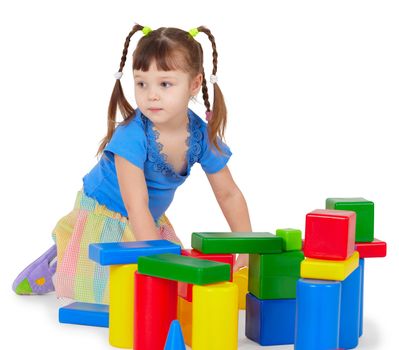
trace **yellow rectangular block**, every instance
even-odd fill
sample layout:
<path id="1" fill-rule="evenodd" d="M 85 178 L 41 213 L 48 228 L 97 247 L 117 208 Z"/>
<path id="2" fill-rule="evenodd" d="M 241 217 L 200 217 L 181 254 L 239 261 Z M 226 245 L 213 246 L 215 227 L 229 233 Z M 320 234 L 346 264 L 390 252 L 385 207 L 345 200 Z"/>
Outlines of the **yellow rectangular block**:
<path id="1" fill-rule="evenodd" d="M 181 297 L 178 297 L 178 319 L 180 323 L 184 339 L 185 344 L 191 347 L 192 341 L 192 303 Z"/>
<path id="2" fill-rule="evenodd" d="M 349 258 L 343 261 L 318 259 L 310 258 L 305 258 L 301 263 L 300 272 L 301 278 L 305 278 L 327 280 L 335 280 L 340 281 L 344 280 L 358 267 L 359 263 L 359 254 L 356 250 L 353 255 Z"/>
<path id="3" fill-rule="evenodd" d="M 123 265 L 114 265 L 110 266 L 110 284 L 109 327 L 109 341 L 111 345 L 115 347 L 132 349 L 134 338 L 133 334 L 134 308 L 134 280 L 135 272 L 138 268 L 138 264 L 127 264 Z"/>
<path id="4" fill-rule="evenodd" d="M 239 290 L 238 299 L 238 307 L 241 311 L 246 309 L 246 295 L 248 292 L 248 266 L 237 271 L 233 274 L 233 283 L 237 284 Z"/>
<path id="5" fill-rule="evenodd" d="M 193 285 L 193 317 L 192 340 L 192 350 L 237 350 L 238 346 L 238 288 L 236 284 L 231 282 L 220 283 L 207 285 Z"/>

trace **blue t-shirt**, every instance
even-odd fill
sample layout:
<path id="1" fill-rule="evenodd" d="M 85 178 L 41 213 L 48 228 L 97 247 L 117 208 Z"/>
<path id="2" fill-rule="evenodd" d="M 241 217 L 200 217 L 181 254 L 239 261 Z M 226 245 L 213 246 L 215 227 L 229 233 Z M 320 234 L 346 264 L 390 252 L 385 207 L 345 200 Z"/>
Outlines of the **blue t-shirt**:
<path id="1" fill-rule="evenodd" d="M 187 140 L 188 148 L 186 155 L 187 165 L 186 171 L 182 174 L 176 173 L 173 168 L 167 161 L 165 155 L 161 153 L 162 146 L 157 140 L 157 131 L 153 129 L 153 123 L 137 108 L 135 117 L 126 125 L 118 125 L 110 141 L 104 149 L 104 153 L 99 161 L 94 167 L 83 179 L 83 190 L 86 195 L 97 200 L 102 205 L 127 217 L 128 215 L 122 199 L 116 173 L 114 158 L 115 154 L 124 158 L 143 170 L 147 186 L 149 199 L 149 209 L 155 222 L 163 215 L 173 200 L 175 190 L 188 178 L 192 166 L 197 162 L 201 164 L 203 170 L 207 173 L 215 173 L 224 167 L 232 154 L 228 146 L 218 138 L 218 143 L 225 154 L 221 155 L 214 146 L 209 143 L 206 123 L 192 111 L 188 108 L 188 129 L 190 133 Z"/>

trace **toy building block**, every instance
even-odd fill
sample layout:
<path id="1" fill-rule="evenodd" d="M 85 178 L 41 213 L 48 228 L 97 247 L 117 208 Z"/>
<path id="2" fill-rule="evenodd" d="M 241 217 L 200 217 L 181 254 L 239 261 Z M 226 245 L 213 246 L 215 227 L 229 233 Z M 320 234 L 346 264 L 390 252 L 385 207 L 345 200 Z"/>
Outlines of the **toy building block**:
<path id="1" fill-rule="evenodd" d="M 346 210 L 353 211 L 356 213 L 356 242 L 372 242 L 374 238 L 374 203 L 370 201 L 363 198 L 327 198 L 326 201 L 326 209 Z"/>
<path id="2" fill-rule="evenodd" d="M 180 252 L 182 256 L 187 256 L 199 259 L 208 260 L 224 263 L 230 264 L 230 283 L 233 278 L 233 268 L 235 260 L 234 254 L 204 254 L 194 249 L 184 249 Z M 184 282 L 178 282 L 178 292 L 180 296 L 191 302 L 192 300 L 192 285 Z"/>
<path id="3" fill-rule="evenodd" d="M 186 344 L 191 347 L 192 343 L 192 303 L 181 297 L 178 297 L 178 319 L 180 323 L 182 330 L 184 338 L 185 344 Z"/>
<path id="4" fill-rule="evenodd" d="M 238 297 L 238 306 L 240 310 L 245 310 L 246 308 L 246 295 L 248 292 L 248 267 L 244 267 L 233 274 L 233 283 L 235 283 L 238 287 L 239 292 Z"/>
<path id="5" fill-rule="evenodd" d="M 277 254 L 249 254 L 249 261 L 248 291 L 259 299 L 291 299 L 296 298 L 296 287 L 297 281 L 300 277 L 300 266 L 304 256 L 303 251 L 289 251 Z"/>
<path id="6" fill-rule="evenodd" d="M 341 298 L 340 317 L 339 340 L 339 348 L 348 349 L 352 349 L 358 347 L 359 329 L 360 307 L 360 295 L 361 287 L 360 289 L 361 277 L 361 268 L 357 267 L 344 281 L 341 282 Z"/>
<path id="7" fill-rule="evenodd" d="M 359 259 L 360 277 L 360 309 L 359 314 L 360 312 L 359 321 L 359 337 L 362 336 L 363 332 L 363 312 L 364 292 L 364 278 L 365 260 L 363 259 Z"/>
<path id="8" fill-rule="evenodd" d="M 161 254 L 156 255 L 140 257 L 138 263 L 138 271 L 143 274 L 183 282 L 200 285 L 228 281 L 230 278 L 230 265 L 228 264 L 193 258 L 185 256 L 173 254 Z"/>
<path id="9" fill-rule="evenodd" d="M 295 350 L 309 350 L 332 349 L 338 349 L 340 303 L 341 287 L 341 282 L 316 280 L 300 279 L 297 286 L 296 324 L 295 331 Z"/>
<path id="10" fill-rule="evenodd" d="M 184 350 L 186 349 L 180 324 L 178 320 L 173 320 L 170 326 L 164 350 Z"/>
<path id="11" fill-rule="evenodd" d="M 110 302 L 109 309 L 110 313 L 109 320 L 109 342 L 112 346 L 120 348 L 133 348 L 134 302 L 134 280 L 135 272 L 137 269 L 137 264 L 125 264 L 123 265 L 114 265 L 110 266 Z"/>
<path id="12" fill-rule="evenodd" d="M 135 276 L 135 300 L 134 307 L 135 311 L 134 318 L 134 344 L 133 348 L 136 350 L 163 350 L 171 322 L 177 318 L 177 282 L 170 280 L 144 275 L 136 271 Z"/>
<path id="13" fill-rule="evenodd" d="M 251 253 L 265 254 L 272 253 L 278 253 L 282 251 L 282 247 L 283 241 L 281 237 L 278 237 L 270 233 L 252 232 L 247 233 L 233 232 L 225 232 L 219 233 L 203 232 L 201 233 L 192 233 L 191 246 L 195 249 L 205 254 L 220 253 L 228 253 L 232 254 Z"/>
<path id="14" fill-rule="evenodd" d="M 360 258 L 368 258 L 385 257 L 387 253 L 387 246 L 386 242 L 381 241 L 375 238 L 373 242 L 356 242 L 355 244 L 355 248 L 359 253 Z"/>
<path id="15" fill-rule="evenodd" d="M 59 309 L 59 322 L 62 323 L 72 324 L 93 326 L 100 327 L 105 327 L 105 328 L 109 326 L 109 310 L 108 305 L 98 304 L 85 303 L 81 302 L 76 302 L 64 307 Z"/>
<path id="16" fill-rule="evenodd" d="M 247 303 L 245 329 L 245 336 L 261 345 L 279 345 L 294 344 L 295 324 L 296 299 L 287 299 L 265 300 L 258 299 L 249 292 L 247 295 Z"/>
<path id="17" fill-rule="evenodd" d="M 319 209 L 311 212 L 306 215 L 305 237 L 304 252 L 306 257 L 320 259 L 344 260 L 353 254 L 354 250 L 355 238 L 356 214 L 350 211 L 332 210 L 327 210 Z"/>
<path id="18" fill-rule="evenodd" d="M 359 265 L 359 254 L 356 250 L 353 255 L 348 259 L 343 261 L 329 260 L 306 258 L 301 262 L 300 272 L 300 276 L 303 278 L 316 279 L 341 281 L 348 277 Z"/>
<path id="19" fill-rule="evenodd" d="M 214 284 L 201 286 L 197 285 L 193 286 L 193 318 L 192 341 L 192 348 L 196 350 L 236 350 L 238 347 L 238 287 L 234 283 L 228 282 Z"/>
<path id="20" fill-rule="evenodd" d="M 139 257 L 157 254 L 168 253 L 181 254 L 181 246 L 166 240 L 150 240 L 148 241 L 121 242 L 107 243 L 94 243 L 89 245 L 89 258 L 101 265 L 133 264 L 137 264 Z"/>
<path id="21" fill-rule="evenodd" d="M 286 251 L 290 251 L 301 250 L 302 248 L 302 237 L 301 239 L 302 234 L 301 230 L 297 229 L 290 228 L 286 228 L 284 229 L 277 229 L 276 232 L 276 236 L 281 237 L 283 240 L 283 250 Z"/>

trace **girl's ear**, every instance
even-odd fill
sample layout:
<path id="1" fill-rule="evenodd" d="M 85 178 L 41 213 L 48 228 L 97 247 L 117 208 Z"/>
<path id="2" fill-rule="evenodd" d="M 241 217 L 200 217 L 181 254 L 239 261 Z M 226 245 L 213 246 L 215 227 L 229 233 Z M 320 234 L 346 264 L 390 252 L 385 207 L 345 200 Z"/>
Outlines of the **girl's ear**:
<path id="1" fill-rule="evenodd" d="M 197 95 L 202 86 L 203 78 L 203 76 L 200 72 L 199 74 L 195 76 L 192 80 L 191 85 L 191 95 L 193 96 Z"/>

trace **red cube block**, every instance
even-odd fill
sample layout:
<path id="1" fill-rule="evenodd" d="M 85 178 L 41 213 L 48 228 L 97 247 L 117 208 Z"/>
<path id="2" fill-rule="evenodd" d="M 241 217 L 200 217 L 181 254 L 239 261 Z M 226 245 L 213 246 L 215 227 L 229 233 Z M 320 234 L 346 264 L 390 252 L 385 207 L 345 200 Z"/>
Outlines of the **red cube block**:
<path id="1" fill-rule="evenodd" d="M 385 257 L 387 253 L 387 247 L 386 242 L 381 241 L 375 238 L 373 242 L 356 242 L 355 247 L 356 249 L 359 253 L 359 258 L 368 258 L 381 257 Z"/>
<path id="2" fill-rule="evenodd" d="M 319 259 L 332 260 L 344 260 L 348 258 L 355 252 L 355 243 L 356 213 L 352 211 L 318 209 L 311 212 L 306 215 L 305 239 L 304 248 L 304 253 L 306 257 Z"/>
<path id="3" fill-rule="evenodd" d="M 235 260 L 235 254 L 204 254 L 194 249 L 181 249 L 181 255 L 188 256 L 196 258 L 205 260 L 209 260 L 218 262 L 227 263 L 231 265 L 230 274 L 230 283 L 233 279 L 233 268 Z M 190 302 L 192 302 L 192 284 L 182 282 L 178 282 L 178 292 L 179 296 L 185 299 Z"/>

